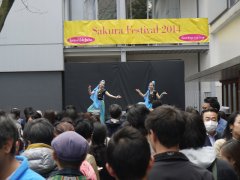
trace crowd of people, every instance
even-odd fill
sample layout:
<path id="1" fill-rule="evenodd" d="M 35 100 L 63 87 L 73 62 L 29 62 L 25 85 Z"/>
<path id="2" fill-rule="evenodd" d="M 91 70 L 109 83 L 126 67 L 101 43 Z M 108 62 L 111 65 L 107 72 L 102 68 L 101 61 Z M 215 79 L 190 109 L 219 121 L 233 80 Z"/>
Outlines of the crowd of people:
<path id="1" fill-rule="evenodd" d="M 78 112 L 73 105 L 66 106 L 63 111 L 58 113 L 53 110 L 38 111 L 31 107 L 23 109 L 24 118 L 21 114 L 21 109 L 13 108 L 8 112 L 0 110 L 0 179 L 14 180 L 19 179 L 25 180 L 32 179 L 39 179 L 104 180 L 114 179 L 121 180 L 169 180 L 236 180 L 240 180 L 240 112 L 234 112 L 227 117 L 220 113 L 220 105 L 216 98 L 209 97 L 204 100 L 201 113 L 190 107 L 183 111 L 173 106 L 158 104 L 148 108 L 143 104 L 137 104 L 128 106 L 124 114 L 121 106 L 117 104 L 110 105 L 109 109 L 110 117 L 105 121 L 97 114 L 89 112 Z"/>

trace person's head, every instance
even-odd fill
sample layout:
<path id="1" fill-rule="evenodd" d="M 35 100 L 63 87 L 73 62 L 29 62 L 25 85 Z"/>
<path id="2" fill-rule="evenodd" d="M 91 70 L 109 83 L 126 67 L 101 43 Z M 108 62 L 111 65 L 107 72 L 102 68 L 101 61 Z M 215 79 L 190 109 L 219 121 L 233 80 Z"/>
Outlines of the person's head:
<path id="1" fill-rule="evenodd" d="M 218 126 L 218 112 L 215 108 L 211 108 L 211 107 L 207 109 L 202 111 L 202 118 L 208 134 L 215 134 L 217 126 Z"/>
<path id="2" fill-rule="evenodd" d="M 73 120 L 69 117 L 64 117 L 59 121 L 62 122 L 67 122 L 71 124 L 74 124 Z"/>
<path id="3" fill-rule="evenodd" d="M 158 107 L 162 106 L 162 104 L 161 100 L 157 99 L 158 100 L 153 100 L 152 105 L 152 109 L 154 109 Z"/>
<path id="4" fill-rule="evenodd" d="M 26 121 L 28 121 L 34 113 L 36 111 L 31 107 L 27 107 L 24 109 L 24 113 Z"/>
<path id="5" fill-rule="evenodd" d="M 6 114 L 6 112 L 4 110 L 0 109 L 0 116 L 5 116 Z"/>
<path id="6" fill-rule="evenodd" d="M 207 97 L 204 99 L 204 103 L 202 105 L 202 109 L 205 110 L 211 107 L 216 109 L 218 112 L 220 108 L 220 105 L 216 97 Z"/>
<path id="7" fill-rule="evenodd" d="M 64 117 L 68 117 L 72 119 L 74 122 L 75 120 L 78 116 L 78 114 L 75 106 L 71 105 L 67 105 L 64 109 Z"/>
<path id="8" fill-rule="evenodd" d="M 54 151 L 53 153 L 53 157 L 57 164 L 59 169 L 68 168 L 75 169 L 79 170 L 79 167 L 86 157 L 89 148 L 88 143 L 82 136 L 77 133 L 73 131 L 66 131 L 54 138 L 51 144 L 52 147 Z"/>
<path id="9" fill-rule="evenodd" d="M 146 176 L 147 170 L 150 169 L 151 159 L 150 147 L 148 142 L 146 138 L 136 129 L 132 127 L 125 127 L 115 133 L 109 142 L 107 149 L 107 166 L 106 164 L 107 169 L 111 175 L 120 180 L 134 180 L 138 179 L 139 180 Z"/>
<path id="10" fill-rule="evenodd" d="M 146 119 L 148 114 L 151 112 L 149 110 L 145 105 L 141 104 L 138 104 L 131 106 L 132 107 L 128 110 L 127 115 L 127 120 L 131 126 L 132 126 L 140 131 L 143 135 L 147 135 L 147 132 L 144 125 Z"/>
<path id="11" fill-rule="evenodd" d="M 152 90 L 151 91 L 155 89 L 155 81 L 151 81 L 149 84 L 148 88 L 150 89 L 148 90 Z"/>
<path id="12" fill-rule="evenodd" d="M 182 139 L 179 145 L 180 149 L 184 149 L 193 148 L 195 149 L 203 147 L 205 142 L 206 134 L 206 130 L 203 122 L 201 116 L 193 113 L 184 113 L 185 123 L 185 131 Z"/>
<path id="13" fill-rule="evenodd" d="M 91 122 L 89 120 L 85 119 L 83 120 L 81 120 L 77 121 L 76 125 L 75 126 L 75 131 L 82 136 L 89 142 L 91 141 L 93 130 L 93 126 Z"/>
<path id="14" fill-rule="evenodd" d="M 146 129 L 148 130 L 150 137 L 150 141 L 152 146 L 155 151 L 157 151 L 156 147 L 160 144 L 165 147 L 168 148 L 173 148 L 178 147 L 179 144 L 183 136 L 185 129 L 185 123 L 184 119 L 183 114 L 180 110 L 172 106 L 170 106 L 164 105 L 153 110 L 148 116 L 145 123 Z"/>
<path id="15" fill-rule="evenodd" d="M 15 121 L 19 120 L 18 119 L 14 113 L 7 113 L 6 116 Z"/>
<path id="16" fill-rule="evenodd" d="M 104 144 L 107 136 L 107 130 L 106 126 L 98 122 L 97 122 L 93 124 L 94 128 L 93 129 L 92 140 L 92 144 L 95 145 L 100 145 Z"/>
<path id="17" fill-rule="evenodd" d="M 17 128 L 15 124 L 12 120 L 5 116 L 0 116 L 0 168 L 2 168 L 5 164 L 3 163 L 7 161 L 4 161 L 10 158 L 9 157 L 10 155 L 13 159 L 15 154 L 16 148 L 16 141 L 18 140 L 19 136 Z"/>
<path id="18" fill-rule="evenodd" d="M 64 112 L 62 111 L 58 111 L 57 113 L 56 111 L 55 117 L 55 121 L 53 122 L 60 121 L 61 121 L 62 117 L 63 119 Z"/>
<path id="19" fill-rule="evenodd" d="M 99 83 L 99 89 L 104 89 L 105 87 L 105 80 L 101 80 Z"/>
<path id="20" fill-rule="evenodd" d="M 43 117 L 47 119 L 47 121 L 48 119 L 50 123 L 53 124 L 55 123 L 56 115 L 55 116 L 55 111 L 50 109 L 48 111 L 47 109 L 44 113 Z"/>
<path id="21" fill-rule="evenodd" d="M 59 123 L 58 121 L 55 125 L 54 130 L 54 136 L 57 136 L 62 133 L 68 131 L 75 131 L 74 127 L 71 123 L 67 122 L 63 122 L 65 121 L 61 122 L 61 120 Z"/>
<path id="22" fill-rule="evenodd" d="M 42 117 L 41 114 L 39 114 L 36 110 L 31 107 L 28 107 L 24 109 L 24 114 L 27 122 L 30 121 L 34 120 L 35 119 L 41 118 Z"/>
<path id="23" fill-rule="evenodd" d="M 228 161 L 232 166 L 237 173 L 240 178 L 240 175 L 240 145 L 240 141 L 238 140 L 231 139 L 231 140 L 225 142 L 221 148 L 220 153 L 222 158 Z"/>
<path id="24" fill-rule="evenodd" d="M 186 107 L 185 111 L 189 113 L 194 113 L 192 114 L 200 115 L 198 111 L 194 108 L 191 106 L 187 106 L 189 107 Z"/>
<path id="25" fill-rule="evenodd" d="M 120 105 L 116 104 L 112 104 L 111 106 L 110 104 L 109 111 L 111 118 L 118 119 L 119 119 L 122 113 L 122 109 Z"/>
<path id="26" fill-rule="evenodd" d="M 25 126 L 23 133 L 23 136 L 24 140 L 31 144 L 38 143 L 42 143 L 46 144 L 51 145 L 51 142 L 54 136 L 54 128 L 52 124 L 47 120 L 43 118 L 39 118 L 41 119 L 36 119 L 27 123 Z"/>
<path id="27" fill-rule="evenodd" d="M 14 114 L 17 119 L 20 118 L 20 114 L 21 110 L 17 108 L 12 108 L 10 112 L 12 114 Z"/>
<path id="28" fill-rule="evenodd" d="M 226 128 L 225 129 L 224 133 L 224 137 L 228 140 L 232 138 L 232 137 L 238 140 L 240 140 L 240 112 L 235 112 L 231 114 L 228 119 Z"/>
<path id="29" fill-rule="evenodd" d="M 98 117 L 94 115 L 92 114 L 94 113 L 86 112 L 84 113 L 82 113 L 80 117 L 81 119 L 85 119 L 90 121 L 91 123 L 92 124 L 96 122 L 100 122 L 99 115 Z"/>

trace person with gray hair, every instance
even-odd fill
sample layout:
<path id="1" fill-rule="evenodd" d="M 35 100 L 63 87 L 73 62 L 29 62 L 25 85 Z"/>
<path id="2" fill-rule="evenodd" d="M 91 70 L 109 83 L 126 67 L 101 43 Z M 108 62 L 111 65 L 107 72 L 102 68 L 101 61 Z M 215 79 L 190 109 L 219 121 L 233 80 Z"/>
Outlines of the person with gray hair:
<path id="1" fill-rule="evenodd" d="M 41 119 L 36 119 L 28 122 L 25 127 L 24 129 L 23 136 L 24 139 L 28 144 L 25 151 L 21 154 L 30 160 L 29 161 L 29 165 L 31 169 L 37 172 L 46 178 L 53 172 L 56 170 L 56 165 L 53 159 L 52 155 L 53 151 L 51 145 L 51 141 L 53 140 L 54 136 L 54 128 L 52 124 L 46 119 L 44 118 L 39 118 Z"/>

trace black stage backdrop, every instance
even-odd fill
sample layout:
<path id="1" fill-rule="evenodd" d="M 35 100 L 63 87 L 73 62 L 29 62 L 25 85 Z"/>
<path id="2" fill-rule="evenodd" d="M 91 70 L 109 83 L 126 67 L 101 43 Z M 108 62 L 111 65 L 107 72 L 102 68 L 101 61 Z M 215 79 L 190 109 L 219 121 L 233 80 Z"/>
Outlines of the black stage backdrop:
<path id="1" fill-rule="evenodd" d="M 184 110 L 185 104 L 184 66 L 184 62 L 180 60 L 160 60 L 162 61 L 146 62 L 124 62 L 102 63 L 79 63 L 69 62 L 65 63 L 64 82 L 64 106 L 71 104 L 76 106 L 77 110 L 85 113 L 87 109 L 92 103 L 88 94 L 88 85 L 92 85 L 92 90 L 97 86 L 100 80 L 105 80 L 106 82 L 105 88 L 110 93 L 114 95 L 121 95 L 123 99 L 113 99 L 106 96 L 105 97 L 106 112 L 108 112 L 109 105 L 114 103 L 122 105 L 123 111 L 127 105 L 143 102 L 143 98 L 134 90 L 138 87 L 144 94 L 146 91 L 150 81 L 155 80 L 156 82 L 156 90 L 160 93 L 164 91 L 169 93 L 162 98 L 163 103 L 166 104 L 174 105 Z"/>

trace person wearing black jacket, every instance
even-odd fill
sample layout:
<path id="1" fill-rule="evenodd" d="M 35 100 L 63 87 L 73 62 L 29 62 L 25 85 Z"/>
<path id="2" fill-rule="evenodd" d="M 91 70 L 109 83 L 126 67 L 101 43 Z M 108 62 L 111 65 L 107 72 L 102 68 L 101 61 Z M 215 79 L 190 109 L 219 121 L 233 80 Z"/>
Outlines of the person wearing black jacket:
<path id="1" fill-rule="evenodd" d="M 154 157 L 155 161 L 153 167 L 150 171 L 148 178 L 150 180 L 154 180 L 158 179 L 165 180 L 171 179 L 172 180 L 213 180 L 212 174 L 207 170 L 203 168 L 199 167 L 191 162 L 189 160 L 183 153 L 179 152 L 179 144 L 181 140 L 185 130 L 185 123 L 182 112 L 174 107 L 170 106 L 162 106 L 157 108 L 151 112 L 146 120 L 145 125 L 149 133 L 149 136 L 152 147 L 156 153 Z"/>

